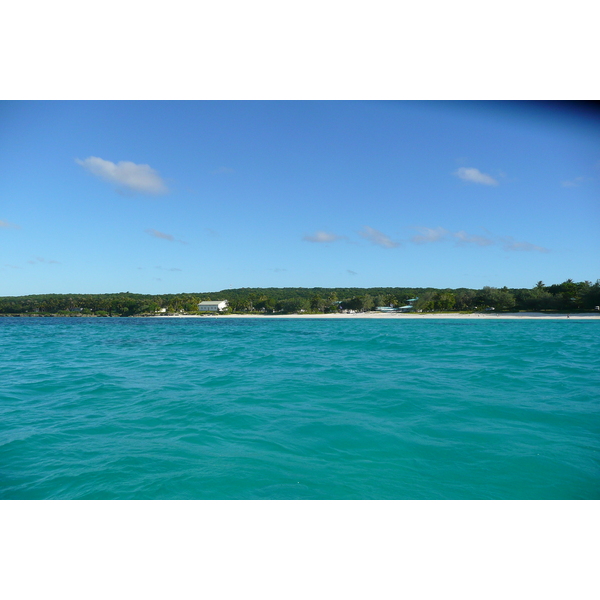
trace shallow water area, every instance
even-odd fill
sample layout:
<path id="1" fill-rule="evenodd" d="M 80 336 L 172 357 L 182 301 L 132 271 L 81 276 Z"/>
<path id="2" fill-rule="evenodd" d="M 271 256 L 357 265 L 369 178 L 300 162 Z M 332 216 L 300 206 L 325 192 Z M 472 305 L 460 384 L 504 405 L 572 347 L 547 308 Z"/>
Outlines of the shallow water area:
<path id="1" fill-rule="evenodd" d="M 557 320 L 405 320 L 56 318 L 0 319 L 0 499 L 599 499 L 600 491 L 600 321 Z"/>

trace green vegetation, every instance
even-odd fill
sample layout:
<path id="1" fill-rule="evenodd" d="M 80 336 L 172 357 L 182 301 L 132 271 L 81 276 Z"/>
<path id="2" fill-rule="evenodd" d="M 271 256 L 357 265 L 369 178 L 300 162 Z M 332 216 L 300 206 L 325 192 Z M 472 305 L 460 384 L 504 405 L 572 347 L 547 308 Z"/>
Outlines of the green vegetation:
<path id="1" fill-rule="evenodd" d="M 485 310 L 506 311 L 537 311 L 568 312 L 589 311 L 600 305 L 600 279 L 593 284 L 589 281 L 577 283 L 570 279 L 562 283 L 546 286 L 541 280 L 531 289 L 517 289 L 486 287 L 481 289 L 389 288 L 240 288 L 211 293 L 194 294 L 190 293 L 158 295 L 132 294 L 128 292 L 113 294 L 56 294 L 9 297 L 0 297 L 0 315 L 117 316 L 168 314 L 198 314 L 198 302 L 205 300 L 227 299 L 229 303 L 228 312 L 243 313 L 327 313 L 351 310 L 361 312 L 371 310 L 379 306 L 398 307 L 406 305 L 409 299 L 418 298 L 414 303 L 414 310 L 426 312 L 447 311 L 468 312 Z"/>

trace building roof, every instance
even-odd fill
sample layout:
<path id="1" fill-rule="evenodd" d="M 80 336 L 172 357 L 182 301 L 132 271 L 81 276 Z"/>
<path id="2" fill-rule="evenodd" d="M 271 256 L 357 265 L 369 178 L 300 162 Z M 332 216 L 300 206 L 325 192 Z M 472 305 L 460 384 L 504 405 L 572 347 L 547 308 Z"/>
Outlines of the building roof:
<path id="1" fill-rule="evenodd" d="M 218 305 L 223 303 L 227 303 L 227 300 L 221 300 L 219 301 L 202 301 L 197 305 L 202 306 L 218 306 Z"/>

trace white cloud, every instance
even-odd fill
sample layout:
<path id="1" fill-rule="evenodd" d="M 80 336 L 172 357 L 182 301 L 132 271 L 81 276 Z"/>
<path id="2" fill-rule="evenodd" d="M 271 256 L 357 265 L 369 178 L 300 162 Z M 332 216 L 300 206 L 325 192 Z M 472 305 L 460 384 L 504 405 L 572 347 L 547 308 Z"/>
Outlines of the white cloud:
<path id="1" fill-rule="evenodd" d="M 362 231 L 359 232 L 360 235 L 374 244 L 381 246 L 385 248 L 391 248 L 400 246 L 400 243 L 396 242 L 392 240 L 387 236 L 383 233 L 368 226 L 364 226 Z"/>
<path id="2" fill-rule="evenodd" d="M 167 193 L 168 189 L 165 183 L 156 171 L 146 164 L 137 164 L 127 161 L 121 161 L 117 164 L 97 157 L 92 156 L 84 160 L 76 159 L 76 162 L 94 175 L 106 180 L 124 187 L 126 190 L 154 195 Z"/>
<path id="3" fill-rule="evenodd" d="M 507 236 L 499 239 L 503 246 L 504 250 L 509 251 L 517 251 L 536 252 L 547 253 L 550 251 L 546 248 L 542 247 L 523 241 L 518 241 L 510 236 Z"/>
<path id="4" fill-rule="evenodd" d="M 336 235 L 335 234 L 322 231 L 318 231 L 313 235 L 306 235 L 302 238 L 304 242 L 305 241 L 316 243 L 327 243 L 337 241 L 345 238 Z"/>
<path id="5" fill-rule="evenodd" d="M 457 238 L 459 244 L 475 244 L 482 247 L 492 245 L 495 243 L 492 239 L 487 238 L 483 236 L 475 235 L 469 235 L 464 231 L 460 231 L 453 234 L 455 238 Z"/>
<path id="6" fill-rule="evenodd" d="M 454 174 L 465 181 L 487 185 L 491 185 L 494 186 L 498 185 L 498 181 L 489 175 L 481 172 L 475 168 L 468 168 L 460 167 Z"/>
<path id="7" fill-rule="evenodd" d="M 438 227 L 434 229 L 423 227 L 416 227 L 415 229 L 419 231 L 421 235 L 416 235 L 411 238 L 411 242 L 419 244 L 434 242 L 444 239 L 448 234 L 449 232 L 445 229 L 441 227 Z"/>

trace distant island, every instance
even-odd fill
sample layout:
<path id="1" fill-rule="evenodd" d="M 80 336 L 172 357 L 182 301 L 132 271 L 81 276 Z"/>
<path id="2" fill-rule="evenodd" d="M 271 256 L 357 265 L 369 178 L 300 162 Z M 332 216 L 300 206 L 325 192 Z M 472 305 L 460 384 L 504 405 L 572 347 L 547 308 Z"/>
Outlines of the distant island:
<path id="1" fill-rule="evenodd" d="M 125 292 L 109 294 L 49 294 L 0 297 L 0 316 L 118 316 L 122 317 L 179 314 L 201 314 L 198 305 L 201 301 L 228 300 L 225 313 L 244 314 L 323 314 L 345 312 L 366 312 L 384 308 L 389 309 L 406 308 L 409 301 L 411 312 L 471 312 L 478 311 L 513 312 L 525 311 L 546 312 L 586 312 L 598 310 L 600 303 L 600 280 L 579 282 L 569 279 L 562 283 L 546 286 L 541 280 L 531 289 L 498 288 L 486 286 L 479 290 L 466 288 L 451 289 L 391 287 L 371 288 L 244 288 L 222 290 L 217 292 L 150 295 Z"/>

